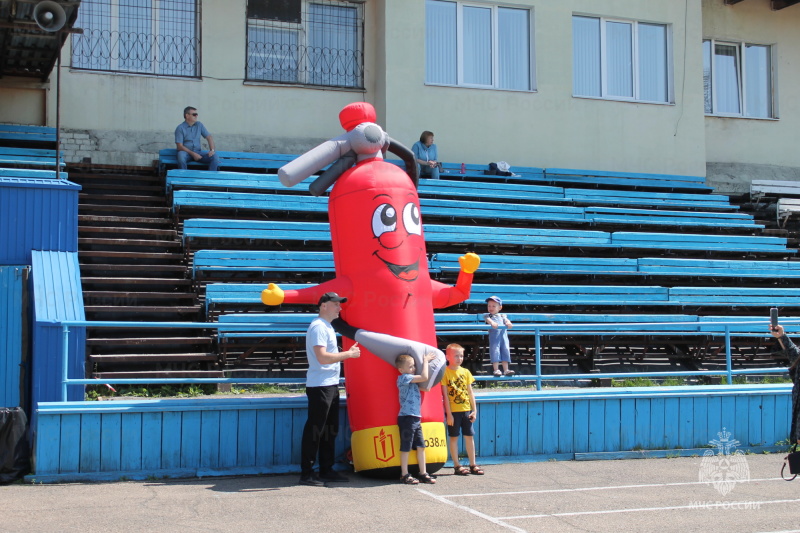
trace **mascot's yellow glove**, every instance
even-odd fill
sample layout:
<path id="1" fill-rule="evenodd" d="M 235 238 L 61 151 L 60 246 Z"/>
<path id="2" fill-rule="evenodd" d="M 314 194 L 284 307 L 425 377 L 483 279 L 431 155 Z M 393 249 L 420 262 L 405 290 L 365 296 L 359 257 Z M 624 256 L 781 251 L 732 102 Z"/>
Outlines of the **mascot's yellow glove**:
<path id="1" fill-rule="evenodd" d="M 267 288 L 262 291 L 261 296 L 261 300 L 265 305 L 272 306 L 276 306 L 282 304 L 284 301 L 284 291 L 277 285 L 273 283 L 270 283 Z"/>
<path id="2" fill-rule="evenodd" d="M 472 253 L 468 253 L 463 256 L 459 257 L 460 269 L 467 274 L 471 274 L 475 272 L 478 268 L 480 264 L 480 257 L 476 254 Z"/>

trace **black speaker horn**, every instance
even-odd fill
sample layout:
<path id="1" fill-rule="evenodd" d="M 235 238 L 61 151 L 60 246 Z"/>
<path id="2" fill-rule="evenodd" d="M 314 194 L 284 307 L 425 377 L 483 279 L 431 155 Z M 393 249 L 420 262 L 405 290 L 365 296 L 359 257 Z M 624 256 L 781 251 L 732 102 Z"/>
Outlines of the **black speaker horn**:
<path id="1" fill-rule="evenodd" d="M 62 6 L 55 2 L 50 0 L 43 0 L 35 5 L 33 12 L 33 19 L 40 28 L 48 32 L 57 32 L 62 28 L 66 22 L 66 15 Z"/>

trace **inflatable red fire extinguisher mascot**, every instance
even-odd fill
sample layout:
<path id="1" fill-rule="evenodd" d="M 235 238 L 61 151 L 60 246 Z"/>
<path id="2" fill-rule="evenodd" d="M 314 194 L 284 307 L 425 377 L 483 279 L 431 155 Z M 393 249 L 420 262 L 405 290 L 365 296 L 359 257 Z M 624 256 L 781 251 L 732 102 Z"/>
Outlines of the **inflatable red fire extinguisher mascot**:
<path id="1" fill-rule="evenodd" d="M 320 195 L 333 183 L 329 201 L 329 216 L 336 278 L 313 287 L 285 291 L 272 283 L 262 292 L 262 301 L 269 306 L 287 303 L 316 304 L 322 294 L 331 291 L 348 298 L 341 316 L 356 327 L 436 346 L 436 340 L 433 310 L 458 304 L 469 297 L 473 275 L 480 262 L 479 256 L 470 253 L 460 258 L 460 273 L 454 287 L 430 279 L 417 190 L 417 166 L 412 152 L 392 139 L 375 123 L 376 113 L 371 104 L 360 102 L 346 106 L 338 116 L 346 133 L 313 149 L 280 169 L 279 175 L 283 185 L 292 186 L 325 167 L 332 166 L 309 187 L 313 194 Z M 395 367 L 365 349 L 362 344 L 361 358 L 345 361 L 346 390 L 354 467 L 357 472 L 378 474 L 395 472 L 399 466 L 399 432 L 396 424 L 399 407 Z M 432 473 L 448 460 L 441 388 L 434 386 L 422 396 L 422 424 L 427 446 L 426 461 Z M 385 149 L 395 154 L 405 161 L 406 170 L 383 160 Z M 445 365 L 443 360 L 431 362 L 432 375 L 440 376 Z M 344 339 L 345 349 L 353 343 Z"/>

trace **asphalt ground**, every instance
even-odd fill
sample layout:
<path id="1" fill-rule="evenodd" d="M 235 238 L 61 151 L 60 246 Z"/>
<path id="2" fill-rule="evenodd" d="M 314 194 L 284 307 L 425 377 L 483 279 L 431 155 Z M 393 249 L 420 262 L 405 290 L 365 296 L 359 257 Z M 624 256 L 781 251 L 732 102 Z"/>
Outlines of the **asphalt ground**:
<path id="1" fill-rule="evenodd" d="M 450 467 L 439 471 L 436 485 L 409 486 L 349 474 L 351 481 L 323 487 L 298 486 L 298 475 L 282 475 L 81 484 L 16 484 L 0 486 L 0 532 L 55 531 L 109 532 L 154 531 L 246 532 L 250 531 L 311 532 L 367 531 L 438 532 L 450 531 L 489 532 L 516 531 L 543 532 L 800 532 L 800 477 L 792 483 L 779 478 L 783 456 L 775 454 L 654 459 L 484 464 L 485 476 L 454 476 Z M 726 484 L 719 482 L 733 471 L 740 473 Z"/>

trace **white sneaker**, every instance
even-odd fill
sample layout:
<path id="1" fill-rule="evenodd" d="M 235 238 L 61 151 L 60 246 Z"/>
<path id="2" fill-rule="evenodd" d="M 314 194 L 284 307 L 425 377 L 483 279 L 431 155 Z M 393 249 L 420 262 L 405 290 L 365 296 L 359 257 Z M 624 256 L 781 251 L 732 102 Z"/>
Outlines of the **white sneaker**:
<path id="1" fill-rule="evenodd" d="M 496 377 L 501 377 L 502 375 L 501 371 L 499 370 L 495 370 L 493 374 Z"/>

